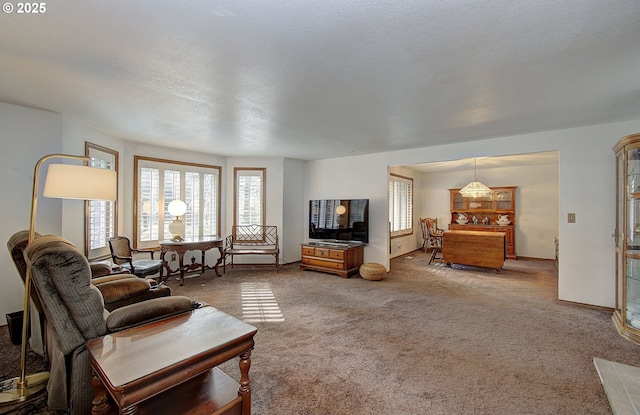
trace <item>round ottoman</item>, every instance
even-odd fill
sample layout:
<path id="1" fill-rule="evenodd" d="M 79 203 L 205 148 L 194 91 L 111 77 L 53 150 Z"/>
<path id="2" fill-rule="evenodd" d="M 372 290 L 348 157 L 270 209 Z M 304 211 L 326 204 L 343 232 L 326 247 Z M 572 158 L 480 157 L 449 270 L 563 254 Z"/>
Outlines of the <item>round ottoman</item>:
<path id="1" fill-rule="evenodd" d="M 376 263 L 365 263 L 360 266 L 359 271 L 360 275 L 363 279 L 377 281 L 381 280 L 385 278 L 387 274 L 387 270 L 383 265 Z"/>

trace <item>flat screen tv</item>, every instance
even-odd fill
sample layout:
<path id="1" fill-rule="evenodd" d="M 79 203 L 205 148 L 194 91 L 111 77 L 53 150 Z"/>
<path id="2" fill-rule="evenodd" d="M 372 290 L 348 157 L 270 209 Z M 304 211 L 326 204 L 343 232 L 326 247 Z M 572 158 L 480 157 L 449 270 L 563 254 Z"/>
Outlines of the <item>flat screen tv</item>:
<path id="1" fill-rule="evenodd" d="M 369 199 L 326 199 L 322 200 L 309 200 L 309 238 L 312 239 L 332 241 L 354 241 L 368 243 L 369 237 Z"/>

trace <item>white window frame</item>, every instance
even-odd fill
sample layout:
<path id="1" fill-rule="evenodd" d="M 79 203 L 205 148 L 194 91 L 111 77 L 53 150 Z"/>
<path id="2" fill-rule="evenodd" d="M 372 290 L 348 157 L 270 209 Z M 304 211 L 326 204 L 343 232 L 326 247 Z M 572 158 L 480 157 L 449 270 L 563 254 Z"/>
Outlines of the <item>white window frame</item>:
<path id="1" fill-rule="evenodd" d="M 108 245 L 108 239 L 116 235 L 118 227 L 117 199 L 113 201 L 91 200 L 85 201 L 85 227 L 84 246 L 85 256 L 90 260 L 102 259 L 111 257 Z M 85 156 L 92 158 L 87 164 L 94 167 L 110 169 L 116 171 L 116 181 L 119 173 L 119 152 L 90 142 L 85 142 Z"/>
<path id="2" fill-rule="evenodd" d="M 134 160 L 134 196 L 135 200 L 134 209 L 134 232 L 133 243 L 136 248 L 157 248 L 160 240 L 170 239 L 171 235 L 168 228 L 170 222 L 174 219 L 167 211 L 168 204 L 173 200 L 178 198 L 186 202 L 187 210 L 183 219 L 185 223 L 185 237 L 220 236 L 221 190 L 221 166 L 185 162 L 140 156 L 135 155 Z M 141 199 L 143 168 L 157 173 L 156 184 L 151 190 L 151 201 Z M 141 226 L 145 223 L 149 224 L 150 234 L 141 231 Z M 197 191 L 191 191 L 194 189 L 187 183 L 197 181 Z M 206 212 L 210 213 L 207 220 Z"/>
<path id="3" fill-rule="evenodd" d="M 414 187 L 412 178 L 390 173 L 388 184 L 389 214 L 390 232 L 391 237 L 398 237 L 413 234 L 413 201 Z"/>
<path id="4" fill-rule="evenodd" d="M 266 191 L 265 187 L 266 179 L 266 168 L 262 168 L 234 167 L 234 201 L 233 205 L 234 213 L 234 225 L 265 225 L 266 203 Z M 252 179 L 252 184 L 259 187 L 257 191 L 243 188 L 243 184 L 247 178 Z M 248 217 L 241 214 L 248 209 L 250 212 Z M 243 201 L 239 200 L 243 195 L 249 197 L 243 197 Z M 252 193 L 247 196 L 247 192 Z"/>

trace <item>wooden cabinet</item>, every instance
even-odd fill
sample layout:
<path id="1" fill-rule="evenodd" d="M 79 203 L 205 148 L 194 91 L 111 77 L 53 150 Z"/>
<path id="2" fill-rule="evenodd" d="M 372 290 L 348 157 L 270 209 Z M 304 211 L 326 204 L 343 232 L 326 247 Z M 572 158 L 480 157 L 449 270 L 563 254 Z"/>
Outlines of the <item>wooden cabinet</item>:
<path id="1" fill-rule="evenodd" d="M 300 270 L 312 270 L 324 272 L 333 273 L 345 278 L 357 273 L 363 262 L 364 252 L 364 244 L 354 243 L 309 242 L 301 245 L 302 255 Z"/>
<path id="2" fill-rule="evenodd" d="M 616 271 L 616 302 L 613 320 L 618 331 L 622 336 L 640 345 L 640 133 L 621 138 L 613 148 L 616 158 L 616 229 L 615 233 Z"/>
<path id="3" fill-rule="evenodd" d="M 460 264 L 493 268 L 500 270 L 503 266 L 505 258 L 505 234 L 498 232 L 491 232 L 451 230 L 444 232 L 443 253 L 443 259 L 449 267 L 452 264 Z"/>
<path id="4" fill-rule="evenodd" d="M 450 209 L 451 221 L 449 227 L 450 230 L 458 230 L 492 232 L 502 232 L 506 234 L 506 254 L 508 259 L 517 259 L 515 244 L 516 210 L 516 191 L 517 187 L 513 186 L 507 187 L 493 187 L 491 196 L 486 198 L 463 198 L 458 191 L 461 189 L 450 189 Z M 507 226 L 498 223 L 499 218 L 504 215 L 508 216 L 510 222 Z M 466 215 L 468 222 L 464 223 L 458 222 L 460 215 Z"/>

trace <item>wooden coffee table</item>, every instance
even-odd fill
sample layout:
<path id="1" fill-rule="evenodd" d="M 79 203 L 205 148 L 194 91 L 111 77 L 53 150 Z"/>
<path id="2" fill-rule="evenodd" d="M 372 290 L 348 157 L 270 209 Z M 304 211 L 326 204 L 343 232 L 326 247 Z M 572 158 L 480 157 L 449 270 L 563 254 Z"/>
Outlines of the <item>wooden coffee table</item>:
<path id="1" fill-rule="evenodd" d="M 256 328 L 212 307 L 206 306 L 188 313 L 142 326 L 133 328 L 92 340 L 87 343 L 92 368 L 95 374 L 93 384 L 95 391 L 92 415 L 115 414 L 115 408 L 111 408 L 109 396 L 117 406 L 120 414 L 151 414 L 158 413 L 203 414 L 232 414 L 251 415 L 251 392 L 249 375 L 251 351 L 253 347 Z M 239 383 L 214 367 L 237 356 L 241 358 L 239 362 L 241 377 Z"/>

